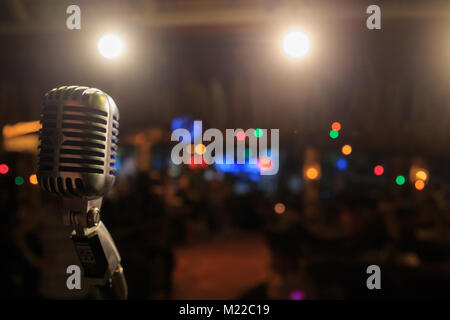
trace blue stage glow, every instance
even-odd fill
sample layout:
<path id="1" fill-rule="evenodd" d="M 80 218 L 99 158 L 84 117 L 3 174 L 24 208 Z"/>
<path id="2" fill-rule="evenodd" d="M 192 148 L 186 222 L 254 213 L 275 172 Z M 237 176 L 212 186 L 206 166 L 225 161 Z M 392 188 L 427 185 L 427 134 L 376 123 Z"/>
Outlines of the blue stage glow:
<path id="1" fill-rule="evenodd" d="M 160 171 L 164 170 L 166 166 L 166 162 L 163 154 L 158 152 L 154 152 L 152 156 L 152 160 L 151 165 L 152 169 L 159 171 Z"/>
<path id="2" fill-rule="evenodd" d="M 249 184 L 241 181 L 237 181 L 233 186 L 234 192 L 238 195 L 243 195 L 247 194 L 250 190 L 250 188 Z"/>
<path id="3" fill-rule="evenodd" d="M 176 130 L 181 128 L 186 129 L 190 132 L 191 136 L 191 140 L 192 144 L 194 142 L 196 138 L 198 138 L 202 131 L 200 126 L 197 126 L 196 130 L 194 132 L 194 121 L 191 116 L 180 116 L 182 117 L 177 117 L 171 120 L 171 127 L 172 131 Z"/>
<path id="4" fill-rule="evenodd" d="M 302 188 L 302 180 L 298 175 L 294 175 L 290 177 L 288 181 L 288 186 L 290 190 L 291 191 L 295 193 L 300 192 Z"/>
<path id="5" fill-rule="evenodd" d="M 174 118 L 171 123 L 171 130 L 173 131 L 180 128 L 185 128 L 185 117 L 176 117 L 178 118 Z"/>
<path id="6" fill-rule="evenodd" d="M 212 181 L 214 179 L 215 173 L 213 170 L 208 169 L 207 171 L 206 169 L 203 175 L 203 178 L 207 181 Z"/>
<path id="7" fill-rule="evenodd" d="M 336 163 L 337 168 L 342 171 L 347 169 L 348 165 L 348 163 L 346 159 L 344 158 L 339 158 Z"/>
<path id="8" fill-rule="evenodd" d="M 259 182 L 261 180 L 261 176 L 258 174 L 250 174 L 249 176 L 248 174 L 248 179 L 254 182 Z"/>
<path id="9" fill-rule="evenodd" d="M 228 173 L 238 173 L 239 171 L 239 170 L 235 164 L 221 164 L 215 163 L 214 165 L 216 169 L 217 170 L 221 172 Z"/>
<path id="10" fill-rule="evenodd" d="M 116 159 L 115 167 L 117 174 L 120 174 L 122 168 L 122 164 L 121 157 L 119 154 L 117 157 L 116 155 L 115 161 Z"/>

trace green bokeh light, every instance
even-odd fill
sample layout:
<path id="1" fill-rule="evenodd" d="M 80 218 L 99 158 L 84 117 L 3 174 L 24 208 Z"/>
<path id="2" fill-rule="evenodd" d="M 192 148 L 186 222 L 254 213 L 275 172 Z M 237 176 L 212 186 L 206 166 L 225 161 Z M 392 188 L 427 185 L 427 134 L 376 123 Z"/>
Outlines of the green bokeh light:
<path id="1" fill-rule="evenodd" d="M 404 176 L 402 175 L 400 175 L 396 177 L 395 181 L 397 185 L 401 186 L 405 184 L 406 180 Z"/>
<path id="2" fill-rule="evenodd" d="M 334 139 L 338 138 L 339 134 L 339 132 L 335 130 L 330 130 L 329 137 L 330 135 L 330 138 Z"/>
<path id="3" fill-rule="evenodd" d="M 20 176 L 15 177 L 15 181 L 14 179 L 16 185 L 19 186 L 21 186 L 24 182 L 24 178 Z"/>
<path id="4" fill-rule="evenodd" d="M 245 159 L 250 159 L 253 155 L 251 150 L 247 148 L 245 150 L 244 148 L 243 155 Z"/>
<path id="5" fill-rule="evenodd" d="M 259 128 L 256 128 L 254 131 L 254 135 L 258 138 L 260 138 L 263 134 L 263 130 Z"/>

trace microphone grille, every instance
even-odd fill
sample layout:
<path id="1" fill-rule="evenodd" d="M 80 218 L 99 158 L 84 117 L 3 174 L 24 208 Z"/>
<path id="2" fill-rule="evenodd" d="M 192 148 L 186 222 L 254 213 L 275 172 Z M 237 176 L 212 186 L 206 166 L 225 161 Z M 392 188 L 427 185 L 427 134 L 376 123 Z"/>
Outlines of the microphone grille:
<path id="1" fill-rule="evenodd" d="M 99 196 L 104 194 L 114 182 L 116 172 L 115 167 L 118 137 L 119 117 L 118 110 L 112 98 L 100 90 L 92 88 L 76 86 L 66 86 L 51 90 L 45 95 L 41 117 L 42 128 L 40 134 L 38 173 L 38 180 L 44 190 L 66 196 Z"/>

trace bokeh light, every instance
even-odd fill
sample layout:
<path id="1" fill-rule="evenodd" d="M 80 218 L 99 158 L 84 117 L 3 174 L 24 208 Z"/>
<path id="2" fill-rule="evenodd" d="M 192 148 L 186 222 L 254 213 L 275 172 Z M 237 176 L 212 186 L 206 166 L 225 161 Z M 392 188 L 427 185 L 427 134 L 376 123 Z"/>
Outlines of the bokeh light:
<path id="1" fill-rule="evenodd" d="M 180 176 L 181 172 L 181 168 L 178 166 L 174 166 L 176 165 L 172 166 L 171 166 L 168 171 L 168 175 L 173 178 L 176 178 Z"/>
<path id="2" fill-rule="evenodd" d="M 244 131 L 238 131 L 236 134 L 236 136 L 238 141 L 242 141 L 246 139 L 245 138 L 246 136 Z"/>
<path id="3" fill-rule="evenodd" d="M 24 182 L 24 181 L 23 177 L 19 176 L 17 176 L 14 181 L 17 186 L 21 186 Z"/>
<path id="4" fill-rule="evenodd" d="M 101 37 L 98 43 L 98 49 L 102 56 L 109 59 L 113 59 L 117 58 L 122 54 L 123 50 L 123 43 L 121 39 L 117 36 L 113 34 L 108 34 Z"/>
<path id="5" fill-rule="evenodd" d="M 247 148 L 243 150 L 243 155 L 244 159 L 249 159 L 253 157 L 253 153 L 251 149 Z"/>
<path id="6" fill-rule="evenodd" d="M 416 172 L 416 178 L 420 180 L 426 181 L 428 179 L 428 175 L 424 170 L 420 170 Z"/>
<path id="7" fill-rule="evenodd" d="M 8 165 L 4 164 L 0 164 L 0 174 L 7 174 L 9 172 L 9 168 Z"/>
<path id="8" fill-rule="evenodd" d="M 205 171 L 203 175 L 203 178 L 207 181 L 211 181 L 213 180 L 215 176 L 215 172 L 212 170 L 208 170 L 210 169 L 206 170 Z"/>
<path id="9" fill-rule="evenodd" d="M 374 174 L 378 176 L 381 176 L 384 172 L 384 167 L 382 165 L 378 165 L 374 167 Z"/>
<path id="10" fill-rule="evenodd" d="M 339 131 L 341 130 L 341 124 L 338 122 L 333 122 L 331 126 L 332 130 Z"/>
<path id="11" fill-rule="evenodd" d="M 205 153 L 206 149 L 205 145 L 201 144 L 197 144 L 195 147 L 195 153 L 198 153 L 196 154 L 201 155 Z"/>
<path id="12" fill-rule="evenodd" d="M 335 139 L 337 139 L 339 135 L 339 132 L 335 130 L 330 130 L 329 134 L 330 138 Z"/>
<path id="13" fill-rule="evenodd" d="M 191 156 L 190 162 L 188 165 L 189 168 L 193 170 L 201 169 L 205 169 L 209 166 L 205 161 L 203 157 L 199 155 L 195 155 Z M 197 162 L 200 162 L 200 164 L 195 163 Z"/>
<path id="14" fill-rule="evenodd" d="M 274 210 L 276 214 L 282 214 L 285 212 L 285 208 L 286 209 L 284 204 L 282 203 L 278 203 L 274 206 Z"/>
<path id="15" fill-rule="evenodd" d="M 396 184 L 400 186 L 404 185 L 406 181 L 406 178 L 402 175 L 398 175 L 395 180 Z"/>
<path id="16" fill-rule="evenodd" d="M 423 190 L 425 186 L 425 182 L 422 180 L 417 180 L 414 185 L 416 189 L 420 191 L 421 190 Z"/>
<path id="17" fill-rule="evenodd" d="M 285 54 L 289 57 L 293 59 L 298 59 L 302 58 L 307 55 L 310 50 L 311 46 L 311 42 L 309 37 L 304 31 L 298 30 L 292 30 L 285 34 L 282 41 L 282 48 Z"/>
<path id="18" fill-rule="evenodd" d="M 300 290 L 293 290 L 290 294 L 290 299 L 293 300 L 303 300 L 304 298 L 304 293 Z"/>
<path id="19" fill-rule="evenodd" d="M 313 180 L 317 179 L 319 175 L 319 171 L 315 168 L 313 167 L 311 167 L 307 169 L 305 174 L 308 179 Z"/>
<path id="20" fill-rule="evenodd" d="M 342 171 L 347 169 L 348 165 L 348 163 L 346 159 L 344 158 L 339 158 L 336 163 L 337 168 Z"/>
<path id="21" fill-rule="evenodd" d="M 352 152 L 352 147 L 349 145 L 345 145 L 341 148 L 343 149 L 341 150 L 343 155 L 347 155 L 346 156 L 351 154 Z"/>
<path id="22" fill-rule="evenodd" d="M 267 170 L 271 168 L 271 165 L 272 163 L 270 158 L 262 157 L 260 158 L 259 159 L 259 165 L 261 170 Z"/>
<path id="23" fill-rule="evenodd" d="M 30 174 L 29 180 L 30 184 L 35 185 L 39 184 L 38 183 L 37 175 L 36 174 L 32 174 L 31 176 Z"/>
<path id="24" fill-rule="evenodd" d="M 254 131 L 254 133 L 255 137 L 259 138 L 262 137 L 263 133 L 263 130 L 259 128 L 256 128 Z"/>

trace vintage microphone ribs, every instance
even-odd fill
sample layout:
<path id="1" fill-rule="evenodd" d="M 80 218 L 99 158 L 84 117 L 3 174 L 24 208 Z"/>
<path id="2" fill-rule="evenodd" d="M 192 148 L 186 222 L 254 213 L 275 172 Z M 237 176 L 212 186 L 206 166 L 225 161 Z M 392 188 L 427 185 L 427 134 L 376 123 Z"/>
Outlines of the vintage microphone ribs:
<path id="1" fill-rule="evenodd" d="M 115 167 L 118 137 L 119 117 L 119 112 L 112 98 L 100 90 L 92 88 L 75 86 L 64 86 L 50 91 L 45 95 L 41 117 L 42 128 L 40 132 L 38 179 L 42 188 L 50 192 L 65 196 L 90 197 L 103 196 L 114 183 L 116 171 Z"/>

